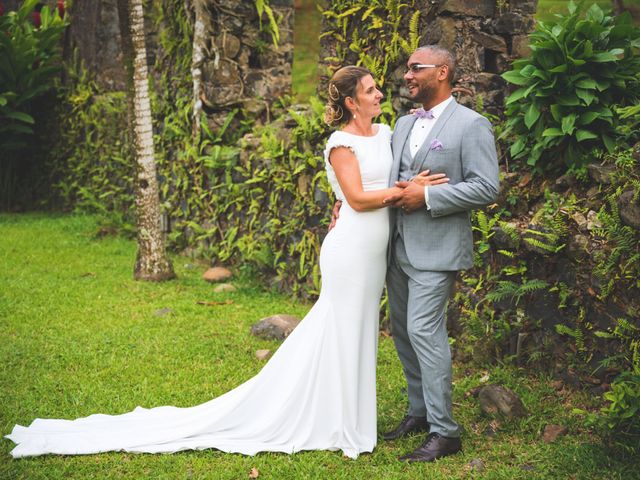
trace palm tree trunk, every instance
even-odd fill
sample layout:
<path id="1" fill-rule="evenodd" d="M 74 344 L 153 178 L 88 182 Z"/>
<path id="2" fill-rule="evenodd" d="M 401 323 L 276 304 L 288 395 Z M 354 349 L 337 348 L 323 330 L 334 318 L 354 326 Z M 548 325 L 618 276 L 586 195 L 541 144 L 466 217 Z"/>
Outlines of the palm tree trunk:
<path id="1" fill-rule="evenodd" d="M 202 65 L 207 52 L 207 43 L 211 36 L 206 3 L 206 0 L 194 0 L 193 5 L 195 13 L 192 59 L 193 99 L 193 114 L 192 133 L 195 140 L 199 139 L 200 133 L 200 119 L 202 112 Z M 214 54 L 217 62 L 217 55 L 216 44 L 211 44 Z"/>
<path id="2" fill-rule="evenodd" d="M 175 277 L 172 265 L 166 254 L 164 239 L 161 229 L 159 193 L 153 138 L 152 121 L 148 85 L 148 71 L 145 38 L 143 6 L 143 0 L 118 0 L 118 6 L 121 22 L 121 32 L 124 56 L 128 72 L 128 78 L 132 80 L 132 88 L 129 88 L 131 100 L 135 150 L 137 169 L 135 183 L 135 191 L 137 214 L 137 236 L 138 248 L 134 271 L 134 279 L 156 281 L 167 280 Z"/>

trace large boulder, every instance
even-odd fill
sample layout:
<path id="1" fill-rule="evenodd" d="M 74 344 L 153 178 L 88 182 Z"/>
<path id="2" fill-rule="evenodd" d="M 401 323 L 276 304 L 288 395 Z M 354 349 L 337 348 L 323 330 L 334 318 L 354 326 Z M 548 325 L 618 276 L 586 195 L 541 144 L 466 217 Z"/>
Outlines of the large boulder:
<path id="1" fill-rule="evenodd" d="M 456 14 L 483 17 L 488 17 L 493 16 L 495 8 L 495 1 L 491 0 L 445 0 L 440 8 L 440 12 L 446 12 Z"/>
<path id="2" fill-rule="evenodd" d="M 603 165 L 596 163 L 592 163 L 587 165 L 587 169 L 590 177 L 597 183 L 602 184 L 611 184 L 612 176 L 616 171 L 616 167 L 613 165 Z"/>
<path id="3" fill-rule="evenodd" d="M 640 198 L 634 199 L 634 190 L 627 190 L 621 194 L 617 202 L 620 216 L 624 223 L 640 231 Z"/>
<path id="4" fill-rule="evenodd" d="M 511 390 L 503 386 L 493 384 L 482 387 L 478 393 L 478 397 L 482 411 L 491 415 L 499 414 L 509 418 L 525 417 L 527 414 L 526 410 L 520 398 Z"/>
<path id="5" fill-rule="evenodd" d="M 568 427 L 561 425 L 554 425 L 550 424 L 546 425 L 542 436 L 545 443 L 552 443 L 556 441 L 558 437 L 566 435 L 568 432 Z"/>
<path id="6" fill-rule="evenodd" d="M 263 339 L 270 339 L 283 340 L 293 331 L 300 321 L 297 317 L 285 314 L 279 314 L 261 319 L 260 321 L 251 327 L 251 333 Z"/>
<path id="7" fill-rule="evenodd" d="M 228 279 L 232 276 L 232 272 L 228 269 L 224 267 L 212 267 L 207 270 L 203 275 L 203 279 L 208 282 L 214 283 L 215 282 L 220 282 Z"/>

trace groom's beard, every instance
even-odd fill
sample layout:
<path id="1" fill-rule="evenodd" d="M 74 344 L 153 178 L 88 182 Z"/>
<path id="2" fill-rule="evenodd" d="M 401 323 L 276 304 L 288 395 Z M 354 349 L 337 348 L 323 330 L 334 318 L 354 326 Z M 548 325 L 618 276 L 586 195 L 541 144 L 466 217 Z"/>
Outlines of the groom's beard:
<path id="1" fill-rule="evenodd" d="M 408 100 L 409 99 L 416 103 L 424 104 L 428 103 L 430 99 L 434 97 L 436 92 L 435 88 L 429 85 L 422 85 L 419 87 L 417 87 L 417 92 L 412 97 L 410 89 L 407 96 Z M 410 88 L 407 84 L 408 90 Z"/>

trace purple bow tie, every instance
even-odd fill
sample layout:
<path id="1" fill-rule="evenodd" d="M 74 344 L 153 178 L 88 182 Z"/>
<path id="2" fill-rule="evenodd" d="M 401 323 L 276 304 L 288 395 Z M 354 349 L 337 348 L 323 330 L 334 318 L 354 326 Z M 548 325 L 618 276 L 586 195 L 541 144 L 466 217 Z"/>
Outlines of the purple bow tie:
<path id="1" fill-rule="evenodd" d="M 423 118 L 434 119 L 435 117 L 432 110 L 426 110 L 422 107 L 415 110 L 414 115 L 418 117 L 419 118 Z"/>

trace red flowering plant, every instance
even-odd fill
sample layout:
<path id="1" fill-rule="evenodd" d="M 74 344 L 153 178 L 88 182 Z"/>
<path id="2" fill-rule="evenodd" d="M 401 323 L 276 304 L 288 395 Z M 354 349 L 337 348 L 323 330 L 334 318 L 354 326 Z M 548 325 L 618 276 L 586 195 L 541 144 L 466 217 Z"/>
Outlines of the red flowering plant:
<path id="1" fill-rule="evenodd" d="M 3 12 L 0 16 L 0 151 L 7 152 L 18 150 L 27 145 L 33 133 L 33 126 L 36 121 L 33 116 L 33 107 L 40 96 L 54 88 L 56 80 L 56 75 L 60 68 L 60 39 L 68 22 L 64 17 L 64 2 L 60 1 L 54 10 L 44 6 L 37 0 L 25 0 L 21 7 L 16 11 Z M 5 168 L 1 159 L 10 157 L 3 154 L 0 158 L 0 168 Z"/>

